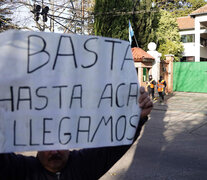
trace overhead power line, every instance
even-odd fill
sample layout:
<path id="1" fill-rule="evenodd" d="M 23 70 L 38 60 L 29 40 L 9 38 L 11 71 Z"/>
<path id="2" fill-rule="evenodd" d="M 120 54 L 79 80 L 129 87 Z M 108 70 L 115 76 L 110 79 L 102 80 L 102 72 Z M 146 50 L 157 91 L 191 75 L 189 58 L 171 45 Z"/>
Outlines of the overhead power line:
<path id="1" fill-rule="evenodd" d="M 119 11 L 110 11 L 102 13 L 97 12 L 99 13 L 93 13 L 94 16 L 100 16 L 106 15 L 110 16 L 108 15 L 113 16 L 120 16 L 125 15 L 138 14 L 149 13 L 154 12 L 158 12 L 158 10 L 141 10 L 137 11 L 129 11 L 125 12 Z"/>
<path id="2" fill-rule="evenodd" d="M 39 16 L 42 15 L 43 21 L 43 22 L 47 22 L 47 16 L 58 18 L 70 21 L 82 22 L 81 23 L 83 22 L 81 20 L 77 20 L 73 19 L 60 16 L 58 16 L 51 14 L 47 13 L 49 12 L 49 8 L 48 6 L 42 7 L 39 5 L 34 5 L 34 7 L 32 11 L 30 11 L 34 14 L 34 18 L 36 22 L 37 21 L 39 20 Z M 42 12 L 41 10 L 42 8 Z"/>
<path id="3" fill-rule="evenodd" d="M 68 30 L 73 33 L 74 33 L 74 32 L 70 30 L 70 29 L 59 22 L 57 21 L 49 15 L 47 16 L 54 21 Z"/>
<path id="4" fill-rule="evenodd" d="M 147 13 L 154 12 L 159 12 L 156 10 L 147 10 L 131 11 L 126 11 L 126 10 L 124 7 L 123 10 L 119 11 L 113 10 L 112 11 L 100 12 L 94 13 L 96 12 L 88 11 L 84 10 L 84 12 L 88 13 L 87 17 L 94 16 L 119 16 L 135 14 Z M 82 10 L 81 9 L 77 9 L 73 7 L 64 6 L 64 5 L 53 4 L 48 2 L 44 2 L 44 4 L 49 5 L 53 5 L 57 7 L 64 8 L 68 9 L 72 11 L 77 11 L 82 12 Z M 60 13 L 66 15 L 71 16 L 72 14 L 67 13 L 63 12 Z M 37 3 L 42 3 L 42 1 L 38 0 L 32 0 Z M 64 17 L 59 17 L 62 18 Z M 16 3 L 18 3 L 17 1 Z M 21 3 L 20 1 L 19 3 Z"/>
<path id="5" fill-rule="evenodd" d="M 72 21 L 83 22 L 80 20 L 76 20 L 69 18 L 67 18 L 63 17 L 50 14 L 47 15 L 50 16 L 63 19 Z"/>
<path id="6" fill-rule="evenodd" d="M 119 15 L 134 14 L 132 13 L 139 14 L 144 13 L 155 12 L 159 12 L 156 10 L 147 10 L 131 11 L 126 11 L 125 7 L 124 9 L 123 7 L 122 11 L 115 11 L 117 10 L 108 11 L 101 13 L 94 13 L 93 11 L 89 11 L 85 10 L 83 11 L 85 12 L 92 15 L 97 15 L 95 16 L 99 15 L 101 16 L 104 15 L 111 15 L 115 16 Z M 55 5 L 53 6 L 64 8 L 69 9 L 73 11 L 78 11 L 82 12 L 82 9 L 77 9 L 72 7 L 68 7 L 63 5 L 53 4 L 48 2 L 44 2 L 44 4 L 51 5 Z M 37 2 L 41 3 L 42 2 L 38 0 L 34 1 Z"/>
<path id="7" fill-rule="evenodd" d="M 64 6 L 65 5 L 53 4 L 48 2 L 44 2 L 44 4 L 56 6 L 54 7 L 57 7 L 69 9 L 74 11 L 78 11 L 83 12 L 81 11 L 83 10 L 72 7 Z M 38 0 L 34 2 L 40 3 L 43 2 Z M 91 13 L 91 11 L 87 11 L 85 12 Z"/>

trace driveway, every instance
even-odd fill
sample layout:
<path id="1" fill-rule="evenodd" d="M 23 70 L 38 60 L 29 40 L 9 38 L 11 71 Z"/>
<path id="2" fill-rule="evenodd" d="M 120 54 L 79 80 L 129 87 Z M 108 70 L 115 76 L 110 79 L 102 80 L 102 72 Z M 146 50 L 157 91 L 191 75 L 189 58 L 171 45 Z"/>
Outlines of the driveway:
<path id="1" fill-rule="evenodd" d="M 167 96 L 165 105 L 161 105 L 157 102 L 155 102 L 150 118 L 143 131 L 141 136 L 119 162 L 100 179 L 103 180 L 207 180 L 207 94 L 203 93 L 176 92 Z"/>

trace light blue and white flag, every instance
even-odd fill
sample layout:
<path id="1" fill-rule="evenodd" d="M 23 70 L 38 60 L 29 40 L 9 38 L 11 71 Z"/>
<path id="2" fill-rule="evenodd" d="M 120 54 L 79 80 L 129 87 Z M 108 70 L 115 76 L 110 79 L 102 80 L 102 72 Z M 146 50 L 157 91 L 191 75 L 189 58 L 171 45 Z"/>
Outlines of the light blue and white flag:
<path id="1" fill-rule="evenodd" d="M 129 41 L 131 45 L 132 41 L 132 37 L 134 36 L 134 32 L 131 25 L 130 20 L 129 23 Z"/>

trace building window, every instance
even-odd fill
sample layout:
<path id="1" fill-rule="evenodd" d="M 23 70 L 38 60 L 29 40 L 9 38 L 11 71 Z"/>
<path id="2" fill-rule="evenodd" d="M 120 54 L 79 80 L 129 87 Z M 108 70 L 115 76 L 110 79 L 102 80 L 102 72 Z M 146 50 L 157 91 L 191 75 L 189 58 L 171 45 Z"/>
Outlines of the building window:
<path id="1" fill-rule="evenodd" d="M 180 62 L 186 62 L 186 60 L 187 62 L 186 57 L 182 57 L 180 60 Z"/>
<path id="2" fill-rule="evenodd" d="M 188 57 L 182 57 L 180 60 L 180 62 L 195 62 L 195 57 L 194 56 L 190 56 Z"/>
<path id="3" fill-rule="evenodd" d="M 195 42 L 195 35 L 194 34 L 190 34 L 188 35 L 181 35 L 181 42 L 186 43 Z"/>
<path id="4" fill-rule="evenodd" d="M 147 80 L 147 68 L 143 68 L 143 82 L 146 82 Z"/>
<path id="5" fill-rule="evenodd" d="M 207 61 L 207 58 L 200 58 L 201 63 L 203 61 Z"/>
<path id="6" fill-rule="evenodd" d="M 207 40 L 203 38 L 200 38 L 200 43 L 202 46 L 207 47 Z"/>

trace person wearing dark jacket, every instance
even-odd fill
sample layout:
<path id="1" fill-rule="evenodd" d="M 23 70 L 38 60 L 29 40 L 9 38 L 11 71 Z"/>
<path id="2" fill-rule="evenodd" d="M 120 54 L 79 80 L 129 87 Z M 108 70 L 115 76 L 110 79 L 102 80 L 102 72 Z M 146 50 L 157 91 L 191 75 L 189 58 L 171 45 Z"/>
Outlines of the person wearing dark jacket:
<path id="1" fill-rule="evenodd" d="M 21 155 L 17 155 L 13 153 L 0 154 L 0 179 L 5 180 L 97 180 L 109 170 L 125 153 L 132 145 L 125 145 L 121 146 L 109 147 L 96 148 L 92 148 L 69 151 L 71 150 L 41 151 L 37 152 L 37 157 L 28 157 Z M 140 89 L 139 105 L 141 108 L 140 120 L 135 134 L 134 141 L 137 139 L 143 126 L 147 120 L 147 115 L 152 111 L 153 104 L 149 97 L 147 93 L 142 86 Z"/>
<path id="2" fill-rule="evenodd" d="M 166 86 L 167 86 L 166 82 L 161 75 L 160 78 L 158 82 L 157 83 L 157 88 L 159 96 L 159 100 L 162 105 L 164 104 L 164 99 Z"/>
<path id="3" fill-rule="evenodd" d="M 152 75 L 149 75 L 149 81 L 147 81 L 147 88 L 149 95 L 149 97 L 150 95 L 153 101 L 155 99 L 154 95 L 155 91 L 156 82 L 153 78 Z"/>

